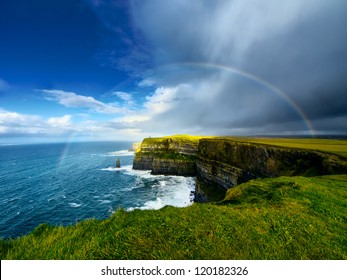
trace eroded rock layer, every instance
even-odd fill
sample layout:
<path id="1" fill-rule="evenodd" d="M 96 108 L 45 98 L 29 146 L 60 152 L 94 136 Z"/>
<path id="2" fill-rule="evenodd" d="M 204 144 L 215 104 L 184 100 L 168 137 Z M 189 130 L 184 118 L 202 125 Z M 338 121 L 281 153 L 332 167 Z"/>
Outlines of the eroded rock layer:
<path id="1" fill-rule="evenodd" d="M 199 140 L 194 140 L 175 138 L 145 138 L 140 147 L 140 151 L 135 154 L 133 169 L 152 170 L 152 174 L 192 176 L 197 176 L 197 183 L 195 201 L 220 200 L 226 190 L 246 181 L 257 178 L 300 175 L 307 176 L 347 173 L 347 164 L 345 159 L 333 154 L 309 150 L 283 147 L 245 142 L 230 139 L 216 138 L 203 138 Z"/>

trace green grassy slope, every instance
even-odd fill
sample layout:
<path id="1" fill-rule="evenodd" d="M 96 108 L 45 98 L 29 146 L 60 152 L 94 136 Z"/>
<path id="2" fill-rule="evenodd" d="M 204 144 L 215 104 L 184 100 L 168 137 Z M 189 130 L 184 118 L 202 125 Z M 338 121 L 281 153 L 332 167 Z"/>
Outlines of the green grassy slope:
<path id="1" fill-rule="evenodd" d="M 13 240 L 0 240 L 0 259 L 347 259 L 347 175 L 302 178 L 301 177 L 282 177 L 271 179 L 253 180 L 229 190 L 224 201 L 217 204 L 195 204 L 186 208 L 166 207 L 160 210 L 126 212 L 120 209 L 106 221 L 88 220 L 69 227 L 56 227 L 41 225 L 30 235 Z"/>

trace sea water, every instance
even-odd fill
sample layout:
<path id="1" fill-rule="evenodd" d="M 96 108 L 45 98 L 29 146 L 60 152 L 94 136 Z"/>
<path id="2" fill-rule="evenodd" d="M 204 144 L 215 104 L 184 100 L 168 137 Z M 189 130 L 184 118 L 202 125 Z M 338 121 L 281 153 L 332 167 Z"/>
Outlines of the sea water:
<path id="1" fill-rule="evenodd" d="M 132 170 L 132 164 L 135 153 L 127 151 L 131 146 L 131 142 L 95 142 L 89 143 L 45 144 L 0 146 L 0 238 L 15 238 L 29 233 L 40 224 L 45 223 L 53 225 L 71 225 L 83 220 L 92 218 L 105 219 L 120 208 L 130 211 L 137 209 L 159 209 L 167 205 L 179 207 L 185 207 L 192 203 L 195 184 L 194 178 L 188 177 L 151 175 L 149 171 L 142 171 Z M 121 168 L 115 168 L 116 158 L 121 160 Z"/>

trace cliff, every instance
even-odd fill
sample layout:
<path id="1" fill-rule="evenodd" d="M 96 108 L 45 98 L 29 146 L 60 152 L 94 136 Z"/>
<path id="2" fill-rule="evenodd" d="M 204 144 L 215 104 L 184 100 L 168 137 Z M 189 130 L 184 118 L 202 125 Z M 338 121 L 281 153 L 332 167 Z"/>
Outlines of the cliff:
<path id="1" fill-rule="evenodd" d="M 169 154 L 173 154 L 177 153 L 188 156 L 190 155 L 195 156 L 197 153 L 199 142 L 200 137 L 178 136 L 172 136 L 174 137 L 151 138 L 145 138 L 142 142 L 140 146 L 141 152 L 146 153 L 158 153 L 162 154 L 164 153 Z"/>
<path id="2" fill-rule="evenodd" d="M 145 138 L 141 144 L 139 151 L 135 155 L 133 165 L 133 169 L 142 170 L 152 170 L 152 174 L 174 175 L 187 176 L 196 176 L 196 156 L 198 148 L 198 140 L 181 137 L 179 138 Z"/>
<path id="3" fill-rule="evenodd" d="M 312 176 L 332 174 L 343 174 L 347 173 L 347 161 L 338 155 L 317 151 L 287 147 L 281 147 L 272 145 L 251 143 L 226 139 L 216 138 L 214 139 L 201 139 L 199 143 L 197 157 L 197 187 L 196 200 L 200 201 L 213 200 L 219 200 L 219 196 L 215 199 L 210 195 L 222 191 L 220 189 L 226 190 L 246 181 L 257 178 L 261 178 L 285 176 Z"/>
<path id="4" fill-rule="evenodd" d="M 224 198 L 226 190 L 251 179 L 284 176 L 311 176 L 331 174 L 342 174 L 347 173 L 347 163 L 346 159 L 337 155 L 318 151 L 255 143 L 227 138 L 212 138 L 190 139 L 189 137 L 181 138 L 174 137 L 166 138 L 147 138 L 143 140 L 139 152 L 135 154 L 133 169 L 152 170 L 152 174 L 196 176 L 197 180 L 195 197 L 195 201 L 217 201 Z"/>

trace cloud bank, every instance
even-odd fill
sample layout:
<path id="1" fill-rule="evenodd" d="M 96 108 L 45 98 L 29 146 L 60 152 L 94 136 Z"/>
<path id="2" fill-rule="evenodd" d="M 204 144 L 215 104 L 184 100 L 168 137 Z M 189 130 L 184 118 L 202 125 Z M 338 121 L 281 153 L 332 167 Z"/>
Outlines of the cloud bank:
<path id="1" fill-rule="evenodd" d="M 167 2 L 154 0 L 152 1 L 132 1 L 131 11 L 136 28 L 143 34 L 154 62 L 157 67 L 147 72 L 138 84 L 142 86 L 155 86 L 163 92 L 170 91 L 170 94 L 162 94 L 158 102 L 154 100 L 160 97 L 154 92 L 146 99 L 158 105 L 151 108 L 156 112 L 143 128 L 149 131 L 159 129 L 165 133 L 172 131 L 186 131 L 202 133 L 233 134 L 310 134 L 308 123 L 313 126 L 317 133 L 332 133 L 343 134 L 347 133 L 346 128 L 339 125 L 340 121 L 347 121 L 347 85 L 345 77 L 347 70 L 347 38 L 345 28 L 347 20 L 343 12 L 347 10 L 347 2 L 341 0 L 277 1 L 273 0 L 257 1 L 181 1 Z M 270 87 L 237 73 L 228 71 L 228 66 L 267 82 Z M 271 86 L 278 88 L 286 97 L 281 96 L 272 90 Z M 214 65 L 223 65 L 225 70 Z"/>
<path id="2" fill-rule="evenodd" d="M 45 89 L 41 91 L 45 94 L 45 98 L 50 101 L 55 101 L 62 105 L 67 107 L 78 108 L 85 108 L 89 109 L 94 112 L 109 114 L 115 114 L 120 113 L 125 111 L 117 104 L 113 103 L 108 103 L 108 104 L 101 102 L 90 96 L 79 95 L 73 92 L 68 92 L 61 90 L 49 90 Z"/>
<path id="3" fill-rule="evenodd" d="M 25 114 L 0 109 L 0 144 L 6 144 L 18 141 L 19 138 L 25 136 L 25 142 L 34 142 L 51 141 L 56 142 L 58 138 L 60 141 L 75 140 L 122 140 L 137 139 L 137 137 L 145 137 L 140 130 L 130 125 L 124 125 L 127 123 L 122 123 L 115 121 L 108 121 L 78 120 L 77 116 L 67 115 L 55 117 L 43 118 L 42 116 Z"/>
<path id="4" fill-rule="evenodd" d="M 35 115 L 22 114 L 15 112 L 8 111 L 0 109 L 0 135 L 3 137 L 14 137 L 24 135 L 60 135 L 70 133 L 73 129 L 71 122 L 71 116 L 67 115 L 60 117 L 51 117 L 45 120 L 41 116 Z"/>

